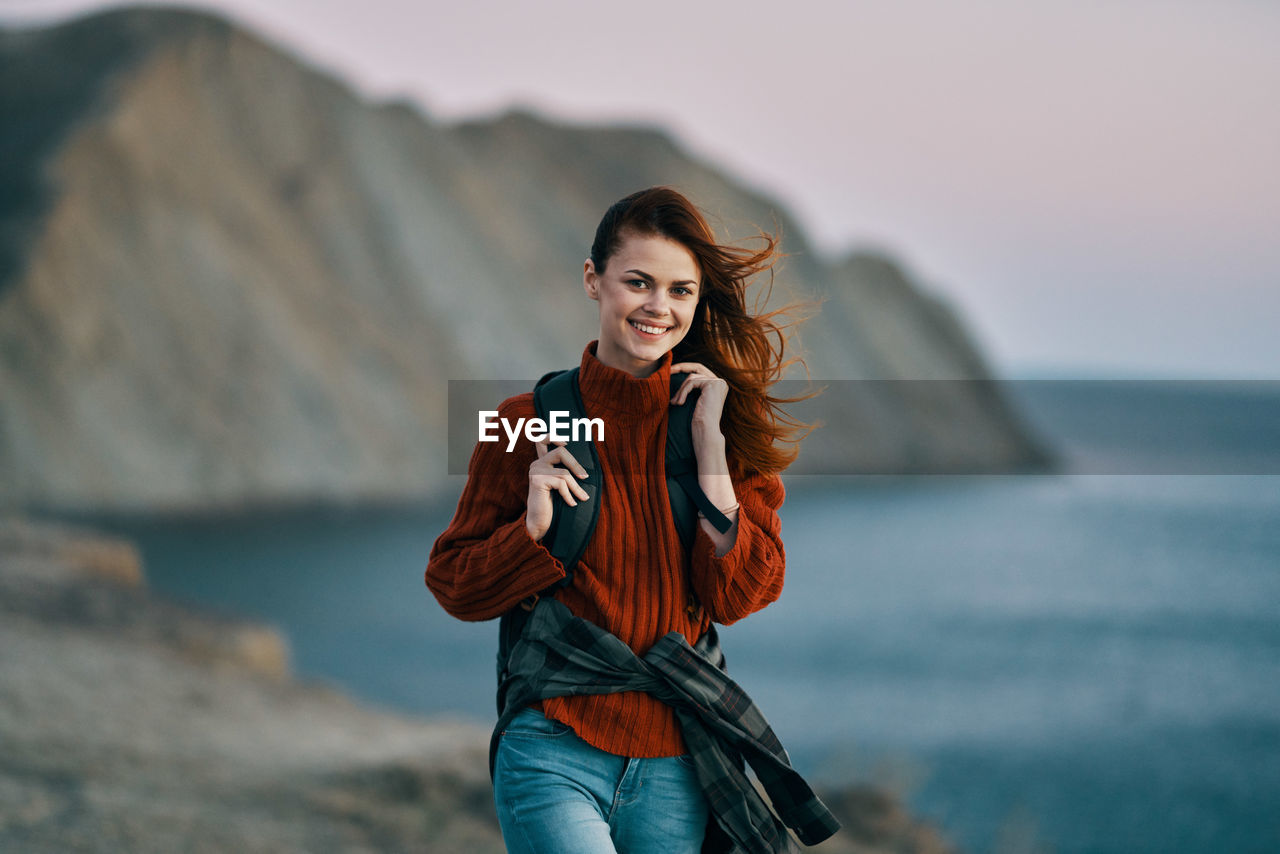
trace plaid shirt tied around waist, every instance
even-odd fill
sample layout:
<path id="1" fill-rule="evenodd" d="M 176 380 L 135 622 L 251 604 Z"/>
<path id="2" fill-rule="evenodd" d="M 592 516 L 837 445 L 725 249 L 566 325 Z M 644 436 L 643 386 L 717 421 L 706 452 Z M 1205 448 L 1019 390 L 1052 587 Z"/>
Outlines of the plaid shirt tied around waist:
<path id="1" fill-rule="evenodd" d="M 491 777 L 499 738 L 515 714 L 532 703 L 549 697 L 636 691 L 645 692 L 673 707 L 719 833 L 709 832 L 705 851 L 753 853 L 796 851 L 786 827 L 790 827 L 802 843 L 812 846 L 832 836 L 841 825 L 794 768 L 780 742 L 755 704 L 723 670 L 723 655 L 713 626 L 693 648 L 679 631 L 667 634 L 641 659 L 618 637 L 574 615 L 559 601 L 545 596 L 537 602 L 509 656 L 499 694 L 506 699 L 489 747 Z M 743 760 L 751 766 L 778 814 L 769 809 L 743 769 Z"/>

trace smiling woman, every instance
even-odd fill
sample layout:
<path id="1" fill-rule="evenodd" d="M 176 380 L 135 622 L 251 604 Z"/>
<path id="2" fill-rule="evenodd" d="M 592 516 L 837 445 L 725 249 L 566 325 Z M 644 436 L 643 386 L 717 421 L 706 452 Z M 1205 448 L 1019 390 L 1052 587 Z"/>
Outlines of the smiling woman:
<path id="1" fill-rule="evenodd" d="M 691 326 L 698 301 L 698 264 L 693 254 L 680 243 L 662 236 L 634 234 L 625 235 L 609 266 L 599 272 L 590 258 L 585 263 L 584 283 L 588 297 L 600 303 L 600 334 L 597 356 L 607 364 L 616 364 L 638 376 L 651 374 L 662 355 L 683 339 Z"/>
<path id="2" fill-rule="evenodd" d="M 782 329 L 771 314 L 751 315 L 745 305 L 747 280 L 773 266 L 778 242 L 767 234 L 759 252 L 719 245 L 699 210 L 675 190 L 654 187 L 624 198 L 605 212 L 583 270 L 583 287 L 599 307 L 599 335 L 584 351 L 570 396 L 603 425 L 589 460 L 530 436 L 501 451 L 494 440 L 477 443 L 454 520 L 433 546 L 425 582 L 446 610 L 465 621 L 503 617 L 498 721 L 491 760 L 496 807 L 511 852 L 670 852 L 788 850 L 787 825 L 809 844 L 830 836 L 838 825 L 794 770 L 758 710 L 724 672 L 713 623 L 732 623 L 772 603 L 781 593 L 785 564 L 778 514 L 785 493 L 778 473 L 792 460 L 799 425 L 787 418 L 768 389 L 786 367 Z M 673 443 L 691 445 L 696 479 L 686 469 L 678 486 L 706 515 L 677 507 L 667 430 Z M 537 420 L 533 393 L 506 399 L 492 415 L 505 424 Z M 771 813 L 741 769 L 746 756 L 786 823 Z M 562 547 L 564 530 L 583 532 L 575 547 Z"/>

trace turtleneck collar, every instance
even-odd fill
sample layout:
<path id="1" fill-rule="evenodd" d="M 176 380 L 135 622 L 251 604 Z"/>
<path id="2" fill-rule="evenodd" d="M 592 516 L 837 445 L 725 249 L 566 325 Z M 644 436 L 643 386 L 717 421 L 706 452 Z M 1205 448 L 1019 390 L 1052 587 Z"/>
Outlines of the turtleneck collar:
<path id="1" fill-rule="evenodd" d="M 622 370 L 606 366 L 596 357 L 597 341 L 592 341 L 585 348 L 580 365 L 579 384 L 585 407 L 591 416 L 605 411 L 640 416 L 651 413 L 660 414 L 666 412 L 670 399 L 670 367 L 672 363 L 672 352 L 665 353 L 655 371 L 645 378 L 637 378 Z"/>

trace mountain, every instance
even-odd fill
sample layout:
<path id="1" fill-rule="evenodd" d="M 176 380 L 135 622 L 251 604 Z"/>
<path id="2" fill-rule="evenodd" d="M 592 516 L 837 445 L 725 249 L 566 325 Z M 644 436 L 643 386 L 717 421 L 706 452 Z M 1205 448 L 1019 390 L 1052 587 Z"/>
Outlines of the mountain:
<path id="1" fill-rule="evenodd" d="M 829 263 L 810 247 L 801 228 L 775 201 L 686 152 L 658 127 L 567 127 L 522 111 L 464 124 L 442 124 L 408 103 L 369 103 L 336 79 L 228 21 L 193 11 L 138 7 L 102 12 L 48 28 L 0 30 L 0 459 L 0 504 L 70 509 L 203 510 L 300 501 L 391 501 L 428 497 L 444 488 L 448 379 L 527 381 L 552 368 L 575 364 L 596 327 L 592 304 L 581 294 L 580 273 L 597 220 L 609 203 L 642 186 L 672 184 L 718 215 L 728 239 L 780 228 L 789 257 L 777 272 L 774 300 L 825 299 L 798 337 L 814 379 L 835 383 L 803 413 L 827 422 L 805 445 L 802 470 L 1004 470 L 1042 463 L 1047 457 L 1008 407 L 961 323 L 941 298 L 918 289 L 891 258 L 867 252 Z"/>

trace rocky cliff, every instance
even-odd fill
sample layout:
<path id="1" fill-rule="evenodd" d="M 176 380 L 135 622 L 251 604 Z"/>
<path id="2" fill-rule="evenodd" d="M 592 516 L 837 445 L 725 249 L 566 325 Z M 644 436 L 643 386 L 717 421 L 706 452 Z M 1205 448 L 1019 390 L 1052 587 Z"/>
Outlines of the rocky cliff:
<path id="1" fill-rule="evenodd" d="M 0 850 L 8 852 L 291 852 L 502 852 L 487 772 L 488 731 L 478 725 L 416 719 L 360 704 L 324 685 L 299 682 L 289 674 L 287 640 L 268 627 L 186 608 L 147 590 L 136 547 L 97 532 L 0 515 Z M 833 854 L 942 854 L 952 850 L 937 830 L 908 815 L 894 797 L 868 784 L 825 795 L 846 829 L 816 850 Z"/>
<path id="2" fill-rule="evenodd" d="M 799 337 L 818 380 L 984 379 L 990 373 L 953 313 L 939 297 L 922 292 L 891 259 L 867 252 L 830 264 L 812 251 L 801 229 L 777 203 L 691 156 L 657 128 L 563 126 L 521 112 L 459 125 L 443 125 L 406 103 L 368 103 L 335 79 L 226 21 L 191 11 L 139 8 L 108 11 L 45 29 L 0 32 L 0 503 L 57 508 L 203 509 L 265 502 L 395 500 L 431 495 L 442 481 L 447 379 L 524 379 L 575 361 L 595 329 L 593 305 L 581 295 L 580 270 L 598 217 L 610 202 L 637 188 L 660 183 L 678 186 L 719 216 L 724 238 L 780 228 L 789 257 L 777 274 L 774 303 L 813 296 L 826 302 Z M 1044 459 L 998 394 L 956 383 L 921 407 L 883 390 L 805 412 L 826 418 L 828 436 L 808 458 L 846 468 L 1005 470 Z"/>
<path id="3" fill-rule="evenodd" d="M 0 516 L 0 747 L 0 850 L 133 852 L 434 851 L 502 852 L 489 801 L 486 731 L 475 725 L 417 720 L 361 705 L 325 686 L 297 682 L 289 675 L 287 642 L 268 627 L 190 610 L 147 591 L 134 547 L 89 531 Z"/>

